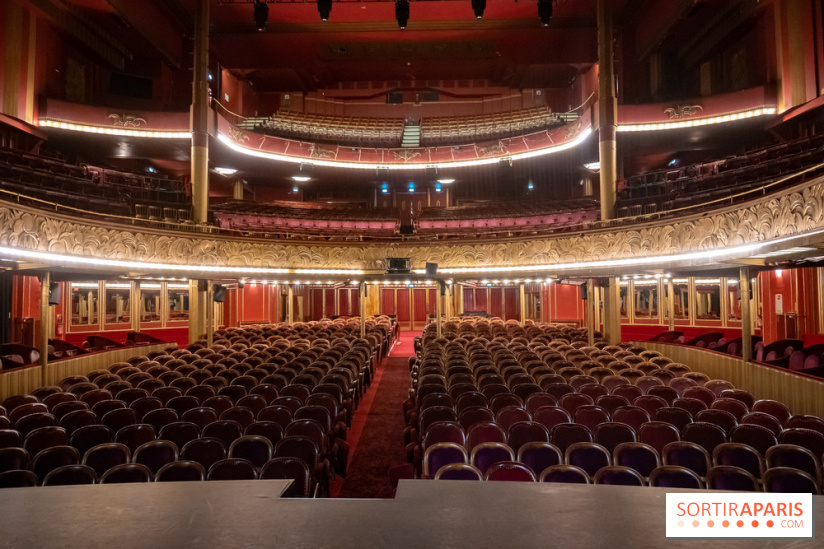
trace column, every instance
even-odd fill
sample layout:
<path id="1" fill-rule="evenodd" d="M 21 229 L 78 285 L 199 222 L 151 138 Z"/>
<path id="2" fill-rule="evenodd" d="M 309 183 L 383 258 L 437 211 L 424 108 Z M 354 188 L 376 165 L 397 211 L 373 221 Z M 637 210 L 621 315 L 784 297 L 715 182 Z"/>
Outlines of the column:
<path id="1" fill-rule="evenodd" d="M 604 303 L 604 337 L 613 344 L 621 342 L 620 303 L 620 296 L 619 281 L 617 277 L 609 277 L 607 288 L 605 288 Z"/>
<path id="2" fill-rule="evenodd" d="M 366 290 L 366 282 L 361 282 L 359 285 L 359 289 L 360 295 L 359 299 L 360 329 L 360 337 L 365 338 L 366 333 L 365 302 L 367 293 Z"/>
<path id="3" fill-rule="evenodd" d="M 205 327 L 207 347 L 211 348 L 213 342 L 214 320 L 214 289 L 211 280 L 207 281 L 206 298 L 206 304 Z"/>
<path id="4" fill-rule="evenodd" d="M 520 311 L 520 325 L 523 326 L 525 325 L 526 315 L 525 283 L 520 283 L 519 286 Z"/>
<path id="5" fill-rule="evenodd" d="M 194 279 L 189 282 L 190 307 L 189 314 L 189 344 L 193 343 L 199 340 L 206 333 L 206 281 Z"/>
<path id="6" fill-rule="evenodd" d="M 439 339 L 442 335 L 442 305 L 444 297 L 445 291 L 445 283 L 439 280 L 439 286 L 438 290 L 436 294 L 436 334 Z"/>
<path id="7" fill-rule="evenodd" d="M 293 324 L 294 312 L 294 286 L 290 284 L 286 287 L 288 287 L 286 312 L 287 316 L 286 322 L 288 326 L 289 325 Z"/>
<path id="8" fill-rule="evenodd" d="M 49 300 L 49 293 L 51 281 L 50 272 L 45 272 L 41 278 L 40 322 L 40 331 L 38 343 L 38 349 L 40 354 L 39 363 L 41 367 L 41 386 L 48 386 L 47 377 L 49 326 L 50 311 Z M 71 295 L 63 296 L 64 299 L 71 299 Z M 72 319 L 67 317 L 66 321 L 67 325 Z"/>
<path id="9" fill-rule="evenodd" d="M 614 219 L 615 211 L 617 170 L 616 144 L 617 102 L 615 94 L 613 58 L 613 24 L 608 0 L 598 0 L 597 7 L 598 40 L 599 58 L 599 147 L 601 220 Z"/>
<path id="10" fill-rule="evenodd" d="M 672 278 L 666 281 L 667 300 L 668 322 L 668 331 L 674 331 L 675 327 L 675 311 L 674 288 Z"/>
<path id="11" fill-rule="evenodd" d="M 594 279 L 589 279 L 585 287 L 586 302 L 585 303 L 586 309 L 587 325 L 588 343 L 590 346 L 594 344 L 594 332 L 595 328 L 594 307 L 595 300 Z"/>
<path id="12" fill-rule="evenodd" d="M 241 201 L 244 200 L 244 195 L 243 180 L 238 180 L 233 183 L 233 199 Z"/>
<path id="13" fill-rule="evenodd" d="M 752 361 L 752 335 L 751 331 L 752 321 L 750 303 L 750 281 L 749 268 L 745 266 L 740 268 L 739 273 L 739 295 L 741 303 L 742 331 L 742 357 L 745 362 Z"/>
<path id="14" fill-rule="evenodd" d="M 195 16 L 193 73 L 193 96 L 190 115 L 191 121 L 192 142 L 191 149 L 191 174 L 193 221 L 198 224 L 203 224 L 207 223 L 208 207 L 209 181 L 208 164 L 209 160 L 208 143 L 209 90 L 208 86 L 209 6 L 209 0 L 198 0 Z"/>
<path id="15" fill-rule="evenodd" d="M 459 284 L 456 284 L 456 291 L 458 292 L 457 299 L 458 308 L 457 315 L 461 317 L 464 313 L 464 295 L 463 286 Z"/>

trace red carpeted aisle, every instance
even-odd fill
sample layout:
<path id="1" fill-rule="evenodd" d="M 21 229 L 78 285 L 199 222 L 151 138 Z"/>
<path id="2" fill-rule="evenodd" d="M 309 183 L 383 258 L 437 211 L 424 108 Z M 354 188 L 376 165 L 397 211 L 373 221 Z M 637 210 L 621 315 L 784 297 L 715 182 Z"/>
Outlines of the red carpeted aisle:
<path id="1" fill-rule="evenodd" d="M 408 396 L 409 380 L 408 358 L 414 355 L 414 337 L 419 334 L 412 332 L 402 332 L 400 338 L 379 370 L 372 385 L 357 410 L 347 439 L 352 449 L 346 478 L 338 491 L 334 485 L 331 493 L 334 497 L 351 498 L 392 498 L 392 489 L 389 477 L 389 469 L 406 463 L 403 435 L 405 424 L 402 404 Z"/>

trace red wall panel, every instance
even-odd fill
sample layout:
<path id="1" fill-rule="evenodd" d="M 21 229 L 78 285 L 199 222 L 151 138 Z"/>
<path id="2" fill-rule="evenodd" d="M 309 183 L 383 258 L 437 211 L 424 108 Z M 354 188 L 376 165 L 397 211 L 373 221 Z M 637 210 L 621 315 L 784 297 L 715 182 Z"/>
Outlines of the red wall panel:
<path id="1" fill-rule="evenodd" d="M 505 288 L 505 317 L 507 320 L 512 319 L 518 319 L 520 322 L 520 292 L 519 288 Z"/>
<path id="2" fill-rule="evenodd" d="M 259 321 L 267 319 L 266 302 L 266 298 L 267 286 L 263 284 L 246 284 L 243 289 L 242 296 L 241 309 L 239 321 Z"/>
<path id="3" fill-rule="evenodd" d="M 489 302 L 487 312 L 494 317 L 503 317 L 503 292 L 502 288 L 497 287 L 495 288 L 490 288 L 489 295 Z"/>
<path id="4" fill-rule="evenodd" d="M 395 297 L 395 289 L 390 289 L 385 288 L 381 290 L 381 315 L 392 315 L 396 314 Z"/>
<path id="5" fill-rule="evenodd" d="M 397 289 L 397 314 L 399 322 L 407 322 L 411 320 L 410 301 L 410 290 L 407 288 Z"/>
<path id="6" fill-rule="evenodd" d="M 425 321 L 427 317 L 427 299 L 426 292 L 428 290 L 417 288 L 413 290 L 414 302 L 414 321 Z"/>
<path id="7" fill-rule="evenodd" d="M 311 289 L 311 319 L 314 320 L 320 320 L 323 316 L 323 289 Z"/>
<path id="8" fill-rule="evenodd" d="M 488 297 L 487 288 L 475 288 L 475 311 L 484 311 L 489 313 Z"/>
<path id="9" fill-rule="evenodd" d="M 325 304 L 324 315 L 326 318 L 330 318 L 336 314 L 335 309 L 335 296 L 335 289 L 324 289 L 325 297 Z"/>
<path id="10" fill-rule="evenodd" d="M 338 314 L 341 316 L 347 316 L 351 315 L 350 308 L 349 309 L 350 301 L 350 289 L 337 289 L 338 297 Z"/>

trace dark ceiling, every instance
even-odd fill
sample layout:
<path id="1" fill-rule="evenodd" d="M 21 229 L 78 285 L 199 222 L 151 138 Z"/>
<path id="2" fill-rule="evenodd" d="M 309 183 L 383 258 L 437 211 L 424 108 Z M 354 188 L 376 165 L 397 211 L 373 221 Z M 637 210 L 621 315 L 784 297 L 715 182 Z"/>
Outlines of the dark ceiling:
<path id="1" fill-rule="evenodd" d="M 488 0 L 483 20 L 475 20 L 469 0 L 412 0 L 408 28 L 400 30 L 395 19 L 395 0 L 335 0 L 328 22 L 321 22 L 315 1 L 269 0 L 268 26 L 258 33 L 253 20 L 253 0 L 210 0 L 210 47 L 213 61 L 252 83 L 258 92 L 311 90 L 336 87 L 340 82 L 372 81 L 481 80 L 513 88 L 566 88 L 577 73 L 597 62 L 596 0 L 557 0 L 550 26 L 541 27 L 536 0 Z M 134 34 L 172 66 L 186 67 L 190 63 L 193 22 L 198 0 L 64 0 L 74 12 L 121 40 L 122 44 L 136 51 L 128 34 Z M 618 29 L 652 11 L 657 22 L 681 16 L 696 0 L 610 0 Z"/>

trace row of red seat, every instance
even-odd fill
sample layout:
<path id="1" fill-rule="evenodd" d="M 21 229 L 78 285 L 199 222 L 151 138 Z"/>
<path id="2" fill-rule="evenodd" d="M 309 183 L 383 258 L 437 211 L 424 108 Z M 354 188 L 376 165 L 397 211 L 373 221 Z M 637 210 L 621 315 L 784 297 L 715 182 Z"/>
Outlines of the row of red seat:
<path id="1" fill-rule="evenodd" d="M 631 176 L 626 181 L 626 185 L 618 192 L 617 209 L 619 217 L 633 216 L 695 205 L 754 189 L 778 179 L 815 166 L 824 162 L 824 136 L 817 135 L 774 145 L 722 160 L 716 160 L 672 170 L 664 170 Z"/>
<path id="2" fill-rule="evenodd" d="M 412 366 L 413 398 L 406 404 L 410 425 L 407 431 L 407 454 L 422 476 L 432 478 L 443 468 L 449 478 L 482 478 L 495 463 L 507 463 L 497 475 L 534 479 L 540 476 L 566 481 L 639 484 L 651 483 L 671 487 L 794 490 L 819 492 L 821 481 L 820 459 L 824 451 L 824 419 L 808 416 L 793 416 L 787 407 L 777 401 L 761 400 L 723 380 L 712 380 L 655 352 L 601 341 L 590 347 L 580 330 L 556 326 L 522 328 L 516 325 L 479 320 L 448 324 L 440 340 L 425 332 L 419 357 Z M 662 462 L 666 469 L 652 473 Z M 487 328 L 497 326 L 496 336 Z"/>
<path id="3" fill-rule="evenodd" d="M 283 326 L 256 326 L 218 331 L 211 349 L 195 343 L 186 349 L 157 352 L 84 375 L 63 379 L 58 386 L 40 388 L 32 394 L 7 398 L 0 410 L 0 486 L 134 481 L 269 478 L 295 478 L 289 494 L 304 497 L 312 493 L 328 494 L 329 473 L 345 474 L 347 449 L 346 432 L 357 402 L 370 381 L 376 357 L 392 342 L 389 318 L 370 319 L 367 339 L 354 336 L 360 328 L 357 319 Z"/>

